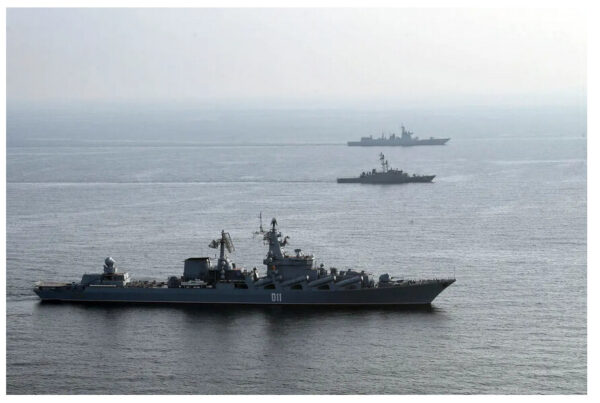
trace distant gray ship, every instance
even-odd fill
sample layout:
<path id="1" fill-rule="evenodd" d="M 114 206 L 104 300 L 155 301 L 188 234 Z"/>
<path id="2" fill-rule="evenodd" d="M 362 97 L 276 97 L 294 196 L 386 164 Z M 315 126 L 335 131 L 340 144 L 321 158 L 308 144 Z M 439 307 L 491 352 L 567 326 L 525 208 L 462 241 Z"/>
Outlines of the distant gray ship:
<path id="1" fill-rule="evenodd" d="M 51 282 L 37 282 L 33 291 L 44 301 L 85 302 L 206 304 L 224 304 L 301 305 L 416 305 L 429 304 L 447 287 L 455 282 L 455 278 L 419 280 L 407 280 L 391 278 L 388 274 L 381 275 L 378 282 L 374 281 L 371 274 L 364 271 L 329 269 L 314 266 L 314 256 L 301 253 L 301 249 L 295 249 L 295 254 L 287 254 L 283 249 L 289 238 L 283 238 L 277 227 L 277 221 L 272 219 L 270 231 L 263 231 L 262 224 L 259 232 L 269 247 L 267 255 L 263 262 L 267 268 L 267 275 L 259 276 L 256 268 L 249 270 L 238 268 L 226 255 L 226 250 L 232 252 L 234 248 L 229 234 L 223 231 L 220 238 L 212 241 L 209 247 L 220 248 L 220 256 L 214 266 L 208 256 L 185 259 L 183 276 L 171 276 L 165 282 L 133 281 L 128 274 L 119 272 L 112 257 L 106 258 L 103 273 L 93 274 L 84 274 L 80 282 L 63 283 Z"/>
<path id="2" fill-rule="evenodd" d="M 375 169 L 369 172 L 362 172 L 359 177 L 345 178 L 338 178 L 337 183 L 352 183 L 375 184 L 392 184 L 415 183 L 427 183 L 432 181 L 435 177 L 435 175 L 410 175 L 400 170 L 389 168 L 388 162 L 382 152 L 380 154 L 380 162 L 383 169 L 379 172 Z"/>
<path id="3" fill-rule="evenodd" d="M 379 138 L 373 138 L 372 136 L 366 137 L 362 137 L 360 141 L 349 141 L 347 146 L 408 146 L 431 145 L 445 145 L 451 138 L 435 138 L 431 137 L 428 139 L 420 139 L 417 137 L 412 137 L 413 133 L 411 131 L 407 131 L 403 125 L 401 128 L 402 132 L 400 137 L 398 137 L 392 133 L 388 139 L 383 135 Z"/>

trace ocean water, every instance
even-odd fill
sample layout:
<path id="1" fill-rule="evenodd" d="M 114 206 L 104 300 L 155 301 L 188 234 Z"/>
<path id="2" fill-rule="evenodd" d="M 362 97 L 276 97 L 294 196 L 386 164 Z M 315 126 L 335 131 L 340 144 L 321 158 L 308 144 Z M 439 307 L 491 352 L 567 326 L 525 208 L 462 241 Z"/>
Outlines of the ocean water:
<path id="1" fill-rule="evenodd" d="M 9 111 L 7 148 L 7 390 L 11 394 L 145 393 L 226 394 L 352 393 L 437 394 L 457 393 L 580 394 L 587 392 L 586 261 L 586 139 L 582 136 L 581 117 L 557 121 L 552 113 L 504 111 L 504 115 L 413 114 L 416 135 L 452 136 L 446 147 L 384 148 L 346 147 L 344 141 L 391 128 L 398 113 L 237 112 L 229 115 L 213 111 L 192 120 L 193 113 L 170 116 L 136 113 L 128 120 L 122 112 L 25 113 Z M 162 279 L 182 272 L 184 258 L 215 254 L 206 245 L 224 229 L 231 233 L 236 249 L 231 258 L 243 267 L 260 267 L 266 248 L 252 233 L 257 230 L 259 211 L 267 221 L 276 216 L 282 232 L 291 237 L 291 247 L 314 253 L 321 264 L 414 278 L 456 276 L 457 280 L 426 309 L 339 309 L 268 307 L 95 306 L 39 303 L 31 288 L 36 279 L 77 281 L 84 272 L 100 272 L 105 256 L 113 256 L 119 268 L 138 278 Z M 376 167 L 378 152 L 383 151 L 392 166 L 413 173 L 438 175 L 433 183 L 395 186 L 339 185 L 334 179 Z"/>

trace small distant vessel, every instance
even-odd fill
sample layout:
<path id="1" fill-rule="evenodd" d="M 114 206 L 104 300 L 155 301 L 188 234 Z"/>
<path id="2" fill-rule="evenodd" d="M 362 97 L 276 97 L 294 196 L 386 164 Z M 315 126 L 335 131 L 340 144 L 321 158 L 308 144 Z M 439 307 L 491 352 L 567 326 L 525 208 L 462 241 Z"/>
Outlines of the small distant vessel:
<path id="1" fill-rule="evenodd" d="M 336 183 L 354 183 L 377 184 L 391 184 L 414 183 L 427 183 L 432 181 L 435 177 L 435 175 L 415 175 L 417 174 L 410 175 L 400 170 L 390 168 L 386 159 L 383 153 L 380 153 L 380 161 L 382 169 L 379 173 L 375 168 L 370 172 L 362 172 L 359 177 L 347 178 L 338 178 Z"/>
<path id="2" fill-rule="evenodd" d="M 373 136 L 366 137 L 362 137 L 360 141 L 349 141 L 347 146 L 406 146 L 433 145 L 445 145 L 451 138 L 435 138 L 431 137 L 428 139 L 419 139 L 419 137 L 413 137 L 413 132 L 406 130 L 404 126 L 401 126 L 402 133 L 399 138 L 395 134 L 391 134 L 389 138 L 388 138 L 383 135 L 379 138 L 373 138 Z"/>

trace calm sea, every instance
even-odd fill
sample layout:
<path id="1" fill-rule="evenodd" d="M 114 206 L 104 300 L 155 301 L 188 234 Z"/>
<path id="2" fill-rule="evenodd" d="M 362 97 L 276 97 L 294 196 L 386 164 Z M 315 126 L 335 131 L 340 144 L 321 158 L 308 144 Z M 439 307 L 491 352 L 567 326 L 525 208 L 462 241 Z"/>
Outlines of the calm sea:
<path id="1" fill-rule="evenodd" d="M 441 394 L 452 393 L 579 394 L 587 391 L 586 262 L 586 159 L 585 114 L 571 115 L 545 111 L 456 112 L 254 111 L 110 111 L 81 108 L 70 112 L 51 110 L 9 111 L 7 145 L 7 390 L 9 394 L 138 393 L 226 394 L 350 393 Z M 207 244 L 224 229 L 231 233 L 236 249 L 232 257 L 240 266 L 260 268 L 267 247 L 253 237 L 261 211 L 266 221 L 276 216 L 283 233 L 290 236 L 291 246 L 315 254 L 319 264 L 415 278 L 456 276 L 457 280 L 426 309 L 304 309 L 280 307 L 168 307 L 41 304 L 31 290 L 36 279 L 77 281 L 84 272 L 101 272 L 104 257 L 113 256 L 119 268 L 138 278 L 162 279 L 182 272 L 185 257 L 215 255 Z M 338 185 L 334 179 L 374 168 L 382 150 L 392 166 L 413 173 L 437 175 L 434 183 L 394 186 Z M 453 137 L 445 147 L 385 148 L 346 147 L 345 141 L 386 130 L 397 130 L 402 121 L 419 136 Z"/>

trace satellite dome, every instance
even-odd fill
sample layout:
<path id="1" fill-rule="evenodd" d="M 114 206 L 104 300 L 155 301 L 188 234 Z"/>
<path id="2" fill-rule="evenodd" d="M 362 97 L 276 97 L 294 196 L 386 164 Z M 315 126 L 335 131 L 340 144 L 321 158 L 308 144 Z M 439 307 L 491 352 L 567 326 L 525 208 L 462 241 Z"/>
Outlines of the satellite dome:
<path id="1" fill-rule="evenodd" d="M 115 261 L 112 257 L 108 257 L 105 259 L 104 272 L 104 273 L 109 274 L 114 274 L 116 271 Z"/>

